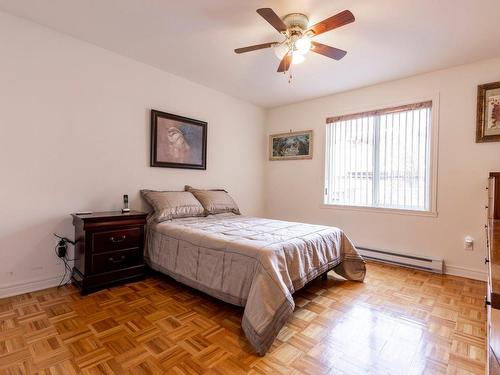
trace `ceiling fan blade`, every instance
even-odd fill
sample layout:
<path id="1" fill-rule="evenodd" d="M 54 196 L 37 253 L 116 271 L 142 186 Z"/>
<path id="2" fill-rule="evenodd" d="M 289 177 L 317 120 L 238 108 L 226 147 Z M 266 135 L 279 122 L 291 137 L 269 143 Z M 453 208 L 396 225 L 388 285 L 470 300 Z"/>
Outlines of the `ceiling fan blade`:
<path id="1" fill-rule="evenodd" d="M 287 53 L 286 53 L 279 65 L 277 72 L 284 72 L 288 71 L 292 60 L 292 58 L 291 54 Z"/>
<path id="2" fill-rule="evenodd" d="M 343 50 L 326 45 L 313 41 L 311 41 L 312 46 L 311 51 L 312 51 L 325 56 L 333 59 L 338 60 L 342 59 L 346 54 L 347 52 Z"/>
<path id="3" fill-rule="evenodd" d="M 257 13 L 261 16 L 279 32 L 284 32 L 288 29 L 284 23 L 280 17 L 270 8 L 259 8 L 261 9 L 257 9 Z"/>
<path id="4" fill-rule="evenodd" d="M 309 31 L 312 31 L 316 36 L 323 33 L 345 25 L 355 21 L 354 15 L 348 10 L 345 10 L 341 12 L 318 23 L 309 28 Z"/>
<path id="5" fill-rule="evenodd" d="M 266 43 L 240 48 L 234 50 L 235 53 L 239 54 L 256 50 L 258 50 L 272 47 L 276 42 L 272 42 L 270 43 Z"/>

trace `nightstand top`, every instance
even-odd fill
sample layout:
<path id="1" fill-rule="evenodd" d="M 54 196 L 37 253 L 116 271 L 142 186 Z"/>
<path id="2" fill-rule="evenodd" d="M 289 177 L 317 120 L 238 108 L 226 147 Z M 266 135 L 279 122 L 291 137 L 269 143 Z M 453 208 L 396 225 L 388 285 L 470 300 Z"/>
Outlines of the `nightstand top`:
<path id="1" fill-rule="evenodd" d="M 132 211 L 123 213 L 120 211 L 113 211 L 95 212 L 88 214 L 83 214 L 79 215 L 74 213 L 70 215 L 75 219 L 79 219 L 85 221 L 103 221 L 111 219 L 116 219 L 139 218 L 145 218 L 148 214 L 144 212 L 130 210 Z"/>

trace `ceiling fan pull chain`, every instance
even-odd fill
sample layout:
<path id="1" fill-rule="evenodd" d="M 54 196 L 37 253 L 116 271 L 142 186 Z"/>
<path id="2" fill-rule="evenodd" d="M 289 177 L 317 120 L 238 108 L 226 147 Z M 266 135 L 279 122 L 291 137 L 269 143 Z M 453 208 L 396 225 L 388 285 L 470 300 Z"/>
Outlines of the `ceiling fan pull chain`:
<path id="1" fill-rule="evenodd" d="M 292 68 L 292 64 L 290 62 L 290 64 L 287 71 L 285 71 L 285 74 L 288 74 L 288 83 L 291 85 L 293 77 L 291 72 Z M 292 58 L 290 55 L 290 59 Z"/>

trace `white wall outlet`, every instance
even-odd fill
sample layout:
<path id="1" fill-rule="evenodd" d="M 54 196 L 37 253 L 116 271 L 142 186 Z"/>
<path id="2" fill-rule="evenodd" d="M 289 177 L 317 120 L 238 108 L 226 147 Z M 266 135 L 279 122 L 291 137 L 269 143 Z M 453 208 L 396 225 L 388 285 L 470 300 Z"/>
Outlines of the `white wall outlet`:
<path id="1" fill-rule="evenodd" d="M 474 241 L 472 237 L 468 236 L 467 235 L 464 239 L 464 249 L 467 251 L 473 251 L 473 249 Z"/>

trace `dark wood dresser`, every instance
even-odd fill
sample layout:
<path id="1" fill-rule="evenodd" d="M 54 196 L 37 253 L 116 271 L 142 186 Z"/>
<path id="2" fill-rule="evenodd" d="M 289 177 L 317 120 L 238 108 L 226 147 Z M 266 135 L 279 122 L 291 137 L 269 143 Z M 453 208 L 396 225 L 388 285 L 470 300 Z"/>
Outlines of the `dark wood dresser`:
<path id="1" fill-rule="evenodd" d="M 486 261 L 488 272 L 487 295 L 486 299 L 487 315 L 488 358 L 488 362 L 489 374 L 500 374 L 500 275 L 500 172 L 495 173 L 490 173 L 488 188 L 488 216 L 486 228 L 487 234 L 487 256 Z"/>
<path id="2" fill-rule="evenodd" d="M 75 231 L 75 260 L 72 277 L 73 281 L 80 287 L 82 295 L 118 283 L 132 281 L 143 278 L 145 274 L 145 267 L 143 258 L 144 244 L 144 230 L 147 214 L 142 212 L 132 211 L 125 213 L 119 211 L 101 212 L 83 215 L 72 214 Z"/>

